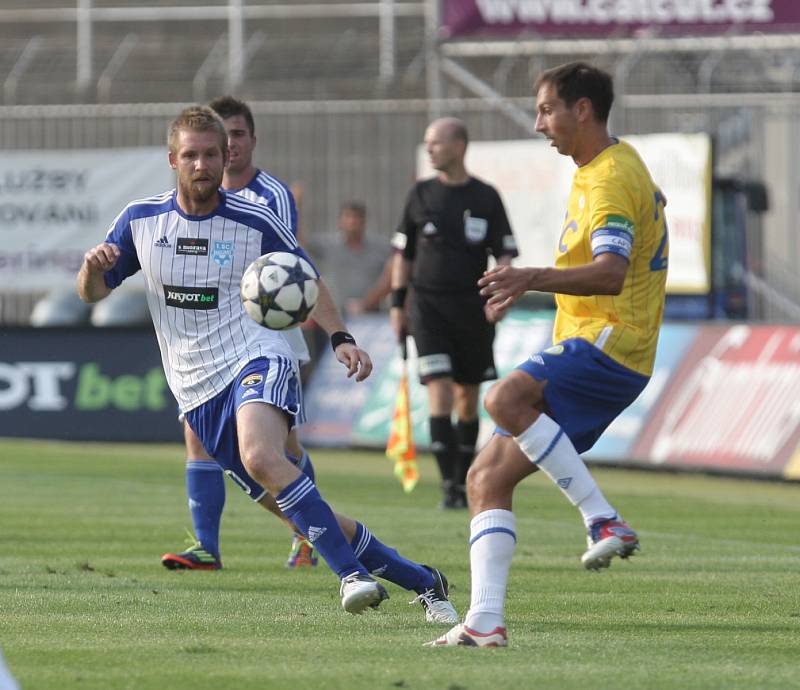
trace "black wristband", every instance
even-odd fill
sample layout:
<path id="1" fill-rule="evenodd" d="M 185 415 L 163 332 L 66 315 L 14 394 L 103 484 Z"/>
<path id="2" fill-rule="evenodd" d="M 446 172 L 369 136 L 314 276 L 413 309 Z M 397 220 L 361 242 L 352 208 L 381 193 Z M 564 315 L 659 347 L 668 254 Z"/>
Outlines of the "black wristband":
<path id="1" fill-rule="evenodd" d="M 391 308 L 404 308 L 408 287 L 400 287 L 392 290 L 391 295 Z"/>
<path id="2" fill-rule="evenodd" d="M 343 331 L 337 331 L 331 335 L 330 339 L 332 348 L 335 351 L 340 344 L 347 343 L 356 345 L 355 339 L 350 333 Z"/>

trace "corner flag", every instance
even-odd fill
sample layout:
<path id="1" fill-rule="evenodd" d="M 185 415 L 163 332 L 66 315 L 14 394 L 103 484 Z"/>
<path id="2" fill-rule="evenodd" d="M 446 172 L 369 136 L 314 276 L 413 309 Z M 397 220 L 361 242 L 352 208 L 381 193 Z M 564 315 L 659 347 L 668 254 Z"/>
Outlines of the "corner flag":
<path id="1" fill-rule="evenodd" d="M 401 343 L 402 364 L 401 375 L 386 450 L 386 456 L 395 462 L 394 474 L 402 484 L 404 491 L 409 494 L 416 486 L 419 476 L 412 430 L 407 365 L 407 350 L 406 341 L 404 337 Z"/>

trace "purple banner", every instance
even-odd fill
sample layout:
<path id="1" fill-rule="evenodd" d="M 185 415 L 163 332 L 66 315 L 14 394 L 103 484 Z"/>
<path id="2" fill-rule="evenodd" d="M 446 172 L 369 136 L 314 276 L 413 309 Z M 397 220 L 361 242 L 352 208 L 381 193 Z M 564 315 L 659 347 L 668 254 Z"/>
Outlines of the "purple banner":
<path id="1" fill-rule="evenodd" d="M 789 31 L 793 25 L 800 26 L 800 1 L 796 0 L 442 0 L 442 20 L 441 35 L 445 38 L 462 37 L 470 35 L 516 35 L 528 32 L 535 35 L 596 37 L 609 35 L 620 36 L 629 35 L 641 29 L 655 27 L 671 34 L 712 34 L 726 32 L 734 28 L 745 31 Z"/>

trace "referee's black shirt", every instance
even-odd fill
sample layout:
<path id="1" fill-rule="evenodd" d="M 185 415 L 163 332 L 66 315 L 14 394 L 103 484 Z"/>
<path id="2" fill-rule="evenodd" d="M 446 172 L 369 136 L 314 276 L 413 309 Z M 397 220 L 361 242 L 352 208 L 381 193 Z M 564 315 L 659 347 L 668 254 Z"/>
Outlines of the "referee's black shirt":
<path id="1" fill-rule="evenodd" d="M 444 293 L 478 292 L 477 282 L 486 269 L 489 253 L 498 258 L 505 255 L 515 257 L 518 252 L 501 197 L 493 187 L 472 176 L 463 185 L 445 185 L 436 178 L 419 181 L 410 190 L 402 218 L 392 244 L 407 259 L 413 262 L 411 282 L 416 290 Z"/>

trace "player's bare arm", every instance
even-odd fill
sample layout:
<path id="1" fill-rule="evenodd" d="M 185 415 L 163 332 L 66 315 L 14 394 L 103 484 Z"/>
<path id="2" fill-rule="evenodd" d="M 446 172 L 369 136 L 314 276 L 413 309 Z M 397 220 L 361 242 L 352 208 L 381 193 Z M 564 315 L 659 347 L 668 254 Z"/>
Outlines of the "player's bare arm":
<path id="1" fill-rule="evenodd" d="M 372 286 L 368 289 L 363 298 L 357 306 L 357 310 L 353 313 L 360 313 L 379 309 L 381 302 L 391 291 L 391 278 L 393 266 L 393 257 L 389 257 L 386 261 L 380 276 L 375 281 Z"/>
<path id="2" fill-rule="evenodd" d="M 314 319 L 325 332 L 330 336 L 337 333 L 346 333 L 346 328 L 339 310 L 336 306 L 329 289 L 322 278 L 319 278 L 319 299 L 314 315 Z M 342 342 L 335 346 L 335 356 L 347 369 L 348 378 L 355 376 L 355 380 L 359 382 L 367 378 L 371 373 L 373 366 L 371 359 L 367 352 L 360 348 L 354 342 Z"/>
<path id="3" fill-rule="evenodd" d="M 95 303 L 109 295 L 112 290 L 105 283 L 103 274 L 115 266 L 120 256 L 120 250 L 117 245 L 104 242 L 92 248 L 85 254 L 83 263 L 79 271 L 77 281 L 77 288 L 80 298 L 87 303 Z"/>
<path id="4" fill-rule="evenodd" d="M 622 289 L 628 265 L 627 259 L 613 253 L 604 253 L 595 258 L 591 263 L 566 269 L 529 267 L 519 268 L 508 266 L 498 266 L 486 272 L 478 282 L 482 295 L 489 298 L 487 303 L 498 310 L 506 310 L 524 293 L 531 290 L 554 293 L 583 296 L 592 295 L 619 295 Z"/>

